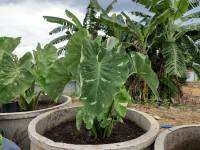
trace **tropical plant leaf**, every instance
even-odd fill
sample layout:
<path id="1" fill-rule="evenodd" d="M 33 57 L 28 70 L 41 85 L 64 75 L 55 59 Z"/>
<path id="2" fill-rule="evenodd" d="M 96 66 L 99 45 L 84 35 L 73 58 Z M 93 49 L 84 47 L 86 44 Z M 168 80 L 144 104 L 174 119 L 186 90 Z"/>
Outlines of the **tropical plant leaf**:
<path id="1" fill-rule="evenodd" d="M 69 21 L 65 19 L 57 17 L 49 16 L 43 16 L 45 20 L 52 23 L 56 23 L 62 25 L 68 26 L 68 28 L 76 28 L 76 25 Z"/>
<path id="2" fill-rule="evenodd" d="M 154 94 L 158 99 L 159 96 L 158 92 L 157 90 L 159 85 L 159 81 L 156 74 L 152 69 L 150 60 L 144 55 L 140 53 L 136 52 L 132 53 L 131 54 L 130 61 L 132 65 L 132 74 L 135 74 L 139 76 L 145 81 L 146 81 L 146 82 Z"/>
<path id="3" fill-rule="evenodd" d="M 80 68 L 83 81 L 82 88 L 81 100 L 86 104 L 85 106 L 87 110 L 87 112 L 91 112 L 92 114 L 99 115 L 110 107 L 113 102 L 113 98 L 116 93 L 117 92 L 118 92 L 128 76 L 128 72 L 127 64 L 128 60 L 124 54 L 118 51 L 119 46 L 116 49 L 116 47 L 111 50 L 106 49 L 106 47 L 99 47 L 97 43 L 95 43 L 92 41 L 88 40 L 83 46 L 83 54 L 84 58 L 82 62 L 81 63 L 81 68 Z"/>
<path id="4" fill-rule="evenodd" d="M 67 26 L 60 26 L 53 29 L 53 30 L 49 32 L 50 35 L 55 34 L 56 34 L 63 31 L 67 29 Z"/>
<path id="5" fill-rule="evenodd" d="M 113 0 L 108 6 L 105 11 L 106 15 L 107 14 L 113 9 L 115 3 L 116 5 L 117 1 L 118 0 Z"/>
<path id="6" fill-rule="evenodd" d="M 70 39 L 72 35 L 70 34 L 65 34 L 67 35 L 63 35 L 58 37 L 54 39 L 49 43 L 53 44 L 58 44 L 62 42 L 66 41 Z"/>
<path id="7" fill-rule="evenodd" d="M 170 78 L 166 77 L 162 77 L 160 80 L 160 82 L 168 88 L 168 92 L 173 96 L 176 96 L 178 92 L 178 89 L 176 85 Z"/>
<path id="8" fill-rule="evenodd" d="M 45 80 L 49 77 L 47 76 L 48 70 L 53 63 L 58 59 L 57 50 L 58 49 L 53 46 L 54 45 L 48 44 L 43 47 L 45 48 L 41 48 L 41 46 L 39 43 L 35 51 L 33 52 L 35 61 L 34 73 L 37 81 L 42 88 L 45 89 L 46 82 Z"/>
<path id="9" fill-rule="evenodd" d="M 200 80 L 200 64 L 194 63 L 193 63 L 192 67 L 194 71 L 197 75 Z"/>
<path id="10" fill-rule="evenodd" d="M 68 65 L 69 67 L 70 63 L 66 63 L 64 58 L 61 58 L 57 60 L 49 67 L 47 74 L 47 77 L 45 81 L 45 85 L 44 89 L 47 94 L 55 101 L 59 101 L 58 100 L 62 94 L 65 86 L 72 78 L 72 76 L 69 70 L 68 69 Z"/>
<path id="11" fill-rule="evenodd" d="M 165 64 L 166 72 L 167 74 L 171 76 L 171 75 L 175 75 L 179 77 L 181 77 L 185 75 L 186 67 L 184 60 L 184 57 L 181 50 L 179 48 L 176 43 L 172 42 L 168 42 L 167 44 L 166 42 L 164 49 L 163 48 L 162 53 L 166 60 L 166 66 Z"/>
<path id="12" fill-rule="evenodd" d="M 12 100 L 21 94 L 22 94 L 32 85 L 34 78 L 34 77 L 30 71 L 30 69 L 32 66 L 32 56 L 30 53 L 26 53 L 19 61 L 18 58 L 14 55 L 5 53 L 2 57 L 1 63 L 0 66 L 0 92 L 0 99 L 1 103 L 5 103 Z M 9 91 L 13 90 L 12 91 L 12 92 Z"/>
<path id="13" fill-rule="evenodd" d="M 48 94 L 50 96 L 56 101 L 61 95 L 65 86 L 70 80 L 79 78 L 78 70 L 79 68 L 81 57 L 82 46 L 85 41 L 85 38 L 88 38 L 89 36 L 87 31 L 83 29 L 81 30 L 76 32 L 69 41 L 66 48 L 67 50 L 64 57 L 57 60 L 49 67 L 47 74 L 48 79 L 47 77 L 45 84 L 46 85 L 45 90 Z"/>
<path id="14" fill-rule="evenodd" d="M 69 41 L 66 47 L 67 51 L 66 54 L 66 58 L 70 64 L 71 67 L 69 69 L 76 74 L 77 73 L 77 69 L 80 63 L 81 57 L 81 52 L 83 48 L 84 43 L 86 38 L 90 37 L 90 36 L 87 30 L 81 29 L 81 30 L 75 33 Z"/>
<path id="15" fill-rule="evenodd" d="M 18 38 L 4 37 L 0 37 L 0 61 L 1 59 L 2 58 L 4 53 L 6 52 L 7 53 L 12 53 L 19 44 L 21 39 L 22 38 Z"/>
<path id="16" fill-rule="evenodd" d="M 122 87 L 120 91 L 115 95 L 114 102 L 114 107 L 115 111 L 119 114 L 120 117 L 124 118 L 126 114 L 127 110 L 127 105 L 131 102 L 131 98 L 129 93 L 128 92 L 125 88 L 126 87 Z"/>
<path id="17" fill-rule="evenodd" d="M 71 18 L 72 20 L 76 25 L 77 28 L 81 28 L 82 26 L 81 22 L 79 20 L 73 13 L 66 9 L 65 12 L 68 18 L 69 16 L 70 20 Z"/>
<path id="18" fill-rule="evenodd" d="M 174 17 L 175 20 L 180 17 L 188 10 L 189 4 L 188 0 L 177 0 L 173 1 L 170 1 L 175 4 L 172 4 L 172 8 L 176 9 L 175 10 Z"/>

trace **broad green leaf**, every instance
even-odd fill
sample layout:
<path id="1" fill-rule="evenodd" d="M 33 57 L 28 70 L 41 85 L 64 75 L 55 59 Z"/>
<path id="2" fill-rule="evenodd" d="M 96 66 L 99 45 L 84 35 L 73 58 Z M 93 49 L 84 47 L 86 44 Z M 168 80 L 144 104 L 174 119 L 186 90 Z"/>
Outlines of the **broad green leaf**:
<path id="1" fill-rule="evenodd" d="M 72 19 L 72 20 L 76 25 L 78 28 L 81 28 L 82 26 L 81 22 L 79 20 L 73 13 L 66 9 L 65 12 L 67 16 L 71 19 Z"/>
<path id="2" fill-rule="evenodd" d="M 54 62 L 49 68 L 47 73 L 47 77 L 45 81 L 45 90 L 49 96 L 50 96 L 56 101 L 61 95 L 65 86 L 69 81 L 73 79 L 77 79 L 79 76 L 78 71 L 80 63 L 81 57 L 82 46 L 85 41 L 85 38 L 89 36 L 87 31 L 82 29 L 82 30 L 79 31 L 75 33 L 69 41 L 67 45 L 67 49 L 65 57 L 59 59 Z"/>
<path id="3" fill-rule="evenodd" d="M 35 66 L 34 68 L 36 79 L 40 86 L 44 89 L 45 87 L 46 82 L 45 80 L 49 77 L 47 76 L 48 70 L 53 63 L 58 59 L 57 50 L 53 45 L 49 44 L 47 45 L 43 48 L 42 49 L 39 43 L 35 51 L 33 52 L 35 61 Z"/>
<path id="4" fill-rule="evenodd" d="M 120 117 L 124 118 L 126 114 L 127 110 L 127 106 L 130 101 L 131 103 L 131 98 L 129 93 L 128 92 L 125 88 L 124 86 L 119 92 L 120 93 L 117 93 L 114 99 L 114 107 L 115 111 L 119 114 Z"/>
<path id="5" fill-rule="evenodd" d="M 154 94 L 155 96 L 159 97 L 158 91 L 157 91 L 159 83 L 159 81 L 156 74 L 152 69 L 150 60 L 147 57 L 140 53 L 136 52 L 135 52 L 131 54 L 131 59 L 130 61 L 132 65 L 132 73 L 138 75 L 145 80 L 148 85 Z"/>
<path id="6" fill-rule="evenodd" d="M 19 44 L 21 39 L 22 38 L 18 38 L 4 37 L 0 37 L 0 61 L 1 59 L 2 58 L 4 53 L 6 52 L 8 53 L 12 53 Z"/>
<path id="7" fill-rule="evenodd" d="M 30 53 L 26 53 L 19 61 L 18 58 L 14 55 L 5 53 L 2 58 L 2 60 L 0 66 L 0 99 L 1 103 L 5 103 L 12 100 L 22 94 L 32 85 L 34 78 L 31 72 L 30 73 L 30 69 L 32 66 L 32 58 Z"/>
<path id="8" fill-rule="evenodd" d="M 80 63 L 81 57 L 81 52 L 83 48 L 83 46 L 85 42 L 85 38 L 89 37 L 89 34 L 87 30 L 81 29 L 81 30 L 75 33 L 69 41 L 67 45 L 67 50 L 65 58 L 70 64 L 70 66 L 69 70 L 71 70 L 71 71 L 76 73 L 77 71 L 77 69 Z"/>
<path id="9" fill-rule="evenodd" d="M 86 40 L 88 41 L 84 43 L 83 48 L 83 61 L 81 62 L 81 66 L 80 68 L 83 81 L 81 99 L 85 104 L 87 111 L 97 115 L 103 112 L 109 108 L 113 101 L 113 96 L 118 92 L 128 76 L 127 62 L 128 62 L 126 55 L 121 52 L 119 52 L 117 48 L 114 48 L 110 51 L 103 47 L 98 48 L 98 44 L 90 40 Z"/>
<path id="10" fill-rule="evenodd" d="M 175 11 L 174 19 L 176 19 L 180 17 L 188 10 L 189 2 L 188 0 L 173 0 L 174 4 L 175 2 L 173 9 L 174 7 Z"/>
<path id="11" fill-rule="evenodd" d="M 57 60 L 49 67 L 47 74 L 47 77 L 45 81 L 45 88 L 44 88 L 46 93 L 55 101 L 57 101 L 62 94 L 65 86 L 72 78 L 72 76 L 69 70 L 68 69 L 71 64 L 70 63 L 66 63 L 64 58 L 61 58 Z"/>

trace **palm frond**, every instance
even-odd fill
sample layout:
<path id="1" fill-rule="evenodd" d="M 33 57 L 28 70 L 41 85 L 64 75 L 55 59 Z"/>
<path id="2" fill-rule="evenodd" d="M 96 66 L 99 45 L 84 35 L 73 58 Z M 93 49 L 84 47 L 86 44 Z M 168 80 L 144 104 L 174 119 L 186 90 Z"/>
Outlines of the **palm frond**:
<path id="1" fill-rule="evenodd" d="M 69 34 L 67 35 L 63 35 L 58 37 L 54 39 L 49 43 L 53 44 L 57 44 L 67 40 L 70 40 L 68 39 L 72 36 Z"/>
<path id="2" fill-rule="evenodd" d="M 193 63 L 192 68 L 193 70 L 197 75 L 200 80 L 200 64 L 194 63 Z"/>
<path id="3" fill-rule="evenodd" d="M 167 42 L 163 50 L 162 49 L 162 53 L 164 57 L 166 60 L 165 69 L 166 67 L 166 74 L 170 76 L 174 76 L 173 75 L 180 77 L 184 76 L 186 71 L 186 66 L 184 61 L 184 57 L 181 50 L 180 49 L 175 42 Z"/>
<path id="4" fill-rule="evenodd" d="M 76 25 L 69 21 L 65 19 L 57 17 L 49 16 L 43 16 L 45 20 L 51 23 L 56 23 L 62 25 L 64 25 L 70 27 L 74 27 L 75 29 Z"/>
<path id="5" fill-rule="evenodd" d="M 108 6 L 105 11 L 106 15 L 107 14 L 113 9 L 114 5 L 117 1 L 118 0 L 113 0 Z"/>
<path id="6" fill-rule="evenodd" d="M 55 34 L 56 34 L 65 30 L 68 29 L 67 26 L 60 26 L 53 29 L 53 30 L 49 32 L 50 35 Z"/>

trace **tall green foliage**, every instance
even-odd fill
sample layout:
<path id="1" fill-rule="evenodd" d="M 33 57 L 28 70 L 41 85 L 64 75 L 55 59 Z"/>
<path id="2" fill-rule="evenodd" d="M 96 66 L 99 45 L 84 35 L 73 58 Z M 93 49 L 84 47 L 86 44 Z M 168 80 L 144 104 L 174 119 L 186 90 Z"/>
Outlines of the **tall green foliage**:
<path id="1" fill-rule="evenodd" d="M 81 29 L 72 36 L 67 45 L 68 50 L 63 60 L 57 60 L 66 64 L 60 67 L 60 66 L 50 68 L 49 75 L 53 73 L 56 80 L 59 87 L 63 87 L 69 80 L 67 79 L 76 80 L 80 83 L 81 92 L 80 95 L 80 99 L 84 105 L 79 111 L 76 118 L 77 128 L 80 129 L 81 122 L 83 122 L 87 129 L 91 130 L 93 134 L 96 138 L 101 137 L 109 136 L 111 134 L 112 128 L 116 122 L 121 121 L 126 114 L 126 106 L 130 101 L 130 97 L 127 91 L 124 86 L 124 84 L 129 76 L 132 74 L 136 74 L 144 78 L 152 86 L 150 86 L 156 95 L 158 96 L 157 89 L 158 85 L 158 81 L 156 75 L 151 69 L 150 61 L 146 57 L 139 53 L 133 53 L 131 57 L 127 54 L 119 40 L 113 37 L 111 37 L 104 41 L 100 36 L 94 39 L 92 35 L 89 34 L 87 30 Z M 48 93 L 55 97 L 59 97 L 59 92 Z M 134 68 L 129 68 L 128 65 L 130 63 L 134 64 Z M 49 86 L 55 84 L 55 80 L 51 80 Z M 64 74 L 55 74 L 54 73 L 59 71 Z M 63 70 L 68 73 L 68 76 L 65 76 Z M 139 63 L 142 65 L 141 67 Z"/>

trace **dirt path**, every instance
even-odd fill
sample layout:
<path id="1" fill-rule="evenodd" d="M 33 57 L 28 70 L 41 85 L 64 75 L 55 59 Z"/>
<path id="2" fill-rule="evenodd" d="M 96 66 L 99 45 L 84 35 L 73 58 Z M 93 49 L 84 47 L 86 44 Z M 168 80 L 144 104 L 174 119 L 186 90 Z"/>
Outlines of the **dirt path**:
<path id="1" fill-rule="evenodd" d="M 172 107 L 168 108 L 162 107 L 157 108 L 152 106 L 136 105 L 132 105 L 131 108 L 134 108 L 141 111 L 145 112 L 149 114 L 159 121 L 160 125 L 164 125 L 167 124 L 175 126 L 179 125 L 194 124 L 200 124 L 200 111 L 196 110 L 194 111 L 189 108 L 176 108 Z"/>

